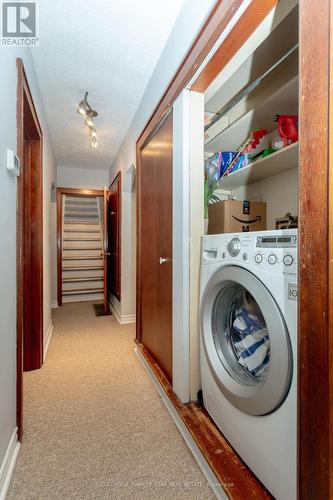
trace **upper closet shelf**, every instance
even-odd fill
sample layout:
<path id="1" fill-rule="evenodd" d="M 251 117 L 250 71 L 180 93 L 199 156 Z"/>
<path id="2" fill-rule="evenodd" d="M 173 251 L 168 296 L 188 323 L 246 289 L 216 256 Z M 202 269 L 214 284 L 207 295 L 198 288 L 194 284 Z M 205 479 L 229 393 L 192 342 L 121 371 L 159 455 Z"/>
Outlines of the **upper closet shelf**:
<path id="1" fill-rule="evenodd" d="M 220 179 L 219 188 L 227 190 L 233 190 L 239 187 L 247 184 L 251 184 L 260 180 L 267 178 L 298 166 L 298 142 L 297 142 L 275 152 L 270 155 L 236 171 Z"/>
<path id="2" fill-rule="evenodd" d="M 213 154 L 219 151 L 235 151 L 244 140 L 248 137 L 252 130 L 263 128 L 267 129 L 270 133 L 276 126 L 273 118 L 275 114 L 298 114 L 298 100 L 299 84 L 297 76 L 287 82 L 258 105 L 257 109 L 252 109 L 241 116 L 236 118 L 234 122 L 229 125 L 226 123 L 227 117 L 223 117 L 220 121 L 214 124 L 207 132 L 210 137 L 206 139 L 205 149 L 207 153 Z"/>

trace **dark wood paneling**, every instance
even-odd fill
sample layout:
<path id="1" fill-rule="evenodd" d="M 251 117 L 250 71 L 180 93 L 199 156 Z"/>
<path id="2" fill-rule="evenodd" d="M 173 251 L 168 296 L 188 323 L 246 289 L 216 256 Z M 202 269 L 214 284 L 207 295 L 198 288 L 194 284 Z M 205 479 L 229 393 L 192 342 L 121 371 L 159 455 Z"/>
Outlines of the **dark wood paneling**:
<path id="1" fill-rule="evenodd" d="M 137 335 L 140 340 L 156 359 L 170 380 L 172 379 L 172 265 L 171 261 L 161 265 L 159 261 L 160 257 L 172 258 L 172 187 L 173 117 L 171 112 L 161 125 L 154 136 L 140 153 L 140 161 L 138 171 L 138 257 L 139 292 L 137 298 L 137 311 L 139 311 L 139 320 L 137 324 Z"/>
<path id="2" fill-rule="evenodd" d="M 104 197 L 104 190 L 91 189 L 71 188 L 58 187 L 57 190 L 57 297 L 58 307 L 62 306 L 62 217 L 63 207 L 62 205 L 63 195 L 67 195 L 81 197 L 79 196 L 95 197 L 97 196 Z"/>
<path id="3" fill-rule="evenodd" d="M 43 154 L 42 132 L 21 59 L 17 59 L 17 152 L 21 165 L 21 174 L 18 178 L 17 185 L 17 225 L 16 230 L 17 252 L 17 357 L 16 365 L 17 403 L 17 418 L 18 436 L 21 441 L 23 433 L 23 369 L 35 369 L 41 367 L 43 354 Z"/>
<path id="4" fill-rule="evenodd" d="M 329 376 L 330 353 L 329 348 L 332 331 L 329 327 L 328 290 L 332 284 L 328 280 L 328 264 L 329 260 L 328 247 L 329 230 L 328 221 L 328 176 L 329 170 L 328 155 L 329 99 L 329 0 L 300 0 L 300 123 L 299 234 L 300 238 L 299 257 L 299 446 L 299 495 L 301 499 L 318 500 L 331 498 L 329 489 L 330 473 L 329 448 L 332 444 L 330 412 L 329 404 L 332 399 Z"/>
<path id="5" fill-rule="evenodd" d="M 108 248 L 110 254 L 109 259 L 109 270 L 108 277 L 109 289 L 119 302 L 121 299 L 121 213 L 122 193 L 121 172 L 119 172 L 110 186 L 109 191 L 108 218 L 109 223 Z"/>
<path id="6" fill-rule="evenodd" d="M 183 404 L 174 392 L 167 378 L 159 366 L 146 348 L 137 341 L 137 347 L 148 363 L 181 418 L 221 484 L 229 498 L 233 500 L 258 499 L 272 499 L 272 497 L 234 450 L 220 432 L 206 411 L 196 403 Z"/>

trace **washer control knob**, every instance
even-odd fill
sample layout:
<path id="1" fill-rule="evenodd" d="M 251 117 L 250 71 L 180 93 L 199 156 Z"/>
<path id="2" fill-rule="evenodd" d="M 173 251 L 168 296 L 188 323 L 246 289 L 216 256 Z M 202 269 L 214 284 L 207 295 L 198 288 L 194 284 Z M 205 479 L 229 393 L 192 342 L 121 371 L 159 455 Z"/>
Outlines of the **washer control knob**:
<path id="1" fill-rule="evenodd" d="M 292 256 L 290 255 L 285 255 L 283 259 L 283 263 L 287 266 L 291 266 L 293 264 L 294 260 Z"/>
<path id="2" fill-rule="evenodd" d="M 263 257 L 262 254 L 259 253 L 255 255 L 255 261 L 258 265 L 259 264 L 263 261 Z"/>
<path id="3" fill-rule="evenodd" d="M 273 265 L 277 262 L 277 258 L 275 254 L 270 254 L 268 257 L 268 263 L 272 265 Z"/>
<path id="4" fill-rule="evenodd" d="M 231 256 L 235 257 L 240 253 L 241 247 L 240 240 L 237 238 L 233 238 L 228 244 L 227 249 Z"/>

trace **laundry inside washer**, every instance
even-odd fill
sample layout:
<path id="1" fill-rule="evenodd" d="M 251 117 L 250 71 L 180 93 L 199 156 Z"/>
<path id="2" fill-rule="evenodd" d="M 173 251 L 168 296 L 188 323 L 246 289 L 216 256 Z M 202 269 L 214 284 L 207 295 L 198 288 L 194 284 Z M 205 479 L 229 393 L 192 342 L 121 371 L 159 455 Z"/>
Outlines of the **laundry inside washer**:
<path id="1" fill-rule="evenodd" d="M 218 295 L 214 304 L 213 313 L 213 336 L 216 347 L 218 353 L 223 351 L 228 358 L 228 362 L 227 366 L 234 366 L 235 376 L 239 376 L 246 382 L 252 383 L 261 381 L 265 376 L 269 365 L 270 353 L 270 341 L 267 326 L 259 306 L 253 297 L 245 288 L 235 284 L 230 284 L 223 289 Z M 222 315 L 217 312 L 222 310 Z M 220 356 L 222 361 L 225 356 Z"/>

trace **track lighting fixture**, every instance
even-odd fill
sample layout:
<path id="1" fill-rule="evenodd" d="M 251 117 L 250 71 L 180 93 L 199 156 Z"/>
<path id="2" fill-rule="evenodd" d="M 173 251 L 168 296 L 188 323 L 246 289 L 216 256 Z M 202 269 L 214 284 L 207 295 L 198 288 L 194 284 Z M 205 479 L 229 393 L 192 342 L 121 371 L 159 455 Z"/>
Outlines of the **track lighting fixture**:
<path id="1" fill-rule="evenodd" d="M 97 111 L 93 110 L 89 104 L 87 100 L 88 92 L 85 92 L 85 94 L 83 100 L 79 102 L 79 103 L 77 106 L 77 112 L 88 117 L 88 116 L 93 118 L 94 117 L 98 116 L 98 115 Z"/>
<path id="2" fill-rule="evenodd" d="M 90 144 L 91 148 L 97 148 L 98 143 L 97 138 L 97 133 L 93 119 L 98 115 L 97 111 L 92 108 L 89 104 L 87 100 L 88 92 L 85 92 L 84 98 L 78 103 L 77 108 L 78 113 L 85 117 L 85 125 L 87 125 L 90 137 L 92 138 Z"/>

